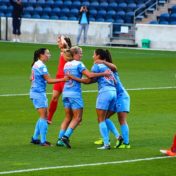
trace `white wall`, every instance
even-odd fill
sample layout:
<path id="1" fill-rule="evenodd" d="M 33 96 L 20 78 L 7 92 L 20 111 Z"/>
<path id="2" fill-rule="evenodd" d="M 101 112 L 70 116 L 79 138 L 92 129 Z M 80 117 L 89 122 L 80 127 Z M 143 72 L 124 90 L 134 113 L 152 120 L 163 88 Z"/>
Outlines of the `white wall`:
<path id="1" fill-rule="evenodd" d="M 153 24 L 155 25 L 145 24 L 137 24 L 136 27 L 136 33 L 135 40 L 139 47 L 142 47 L 141 42 L 142 39 L 147 39 L 151 40 L 151 48 L 156 49 L 163 49 L 172 50 L 176 50 L 176 25 L 159 25 Z"/>
<path id="2" fill-rule="evenodd" d="M 71 21 L 51 20 L 31 19 L 22 19 L 21 32 L 22 32 L 21 39 L 22 42 L 26 42 L 47 43 L 56 43 L 57 38 L 58 34 L 61 34 L 69 36 L 74 44 L 76 43 L 76 39 L 77 35 L 78 27 L 79 26 L 77 21 Z M 88 33 L 88 38 L 87 42 L 88 44 L 99 45 L 104 45 L 104 44 L 109 42 L 110 28 L 110 23 L 92 22 L 90 22 Z M 11 18 L 9 18 L 8 21 L 8 40 L 12 40 L 12 25 Z M 2 27 L 2 39 L 5 39 L 5 18 L 2 18 L 2 23 L 1 21 Z"/>

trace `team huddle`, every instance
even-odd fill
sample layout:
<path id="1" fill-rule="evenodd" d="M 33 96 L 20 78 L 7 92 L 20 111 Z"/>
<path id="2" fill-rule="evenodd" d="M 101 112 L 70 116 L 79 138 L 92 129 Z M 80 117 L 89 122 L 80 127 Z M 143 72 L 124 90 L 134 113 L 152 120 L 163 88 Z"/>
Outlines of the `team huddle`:
<path id="1" fill-rule="evenodd" d="M 51 143 L 46 140 L 48 125 L 52 123 L 52 119 L 58 105 L 58 100 L 61 94 L 65 112 L 65 117 L 61 124 L 60 130 L 58 134 L 58 140 L 56 145 L 64 147 L 71 148 L 70 137 L 72 136 L 73 132 L 82 120 L 84 104 L 82 97 L 81 83 L 85 84 L 98 83 L 98 93 L 96 103 L 96 111 L 101 139 L 94 142 L 95 144 L 102 145 L 96 149 L 102 150 L 111 149 L 110 145 L 109 132 L 112 132 L 116 140 L 116 144 L 113 148 L 121 148 L 128 149 L 130 148 L 129 135 L 129 128 L 126 119 L 130 109 L 130 99 L 129 95 L 123 86 L 121 82 L 118 74 L 116 65 L 113 64 L 111 55 L 108 50 L 99 48 L 95 49 L 93 56 L 93 65 L 90 72 L 81 61 L 82 55 L 82 48 L 76 46 L 72 47 L 70 39 L 63 36 L 58 36 L 58 45 L 61 51 L 56 79 L 50 77 L 45 63 L 47 62 L 51 55 L 47 48 L 41 48 L 35 51 L 32 66 L 32 73 L 30 78 L 31 82 L 30 97 L 36 110 L 39 112 L 39 118 L 36 123 L 34 133 L 32 137 L 31 143 L 43 146 L 51 146 Z M 49 108 L 48 107 L 48 103 L 46 95 L 46 83 L 50 84 L 54 84 L 53 89 L 53 93 Z M 117 117 L 120 125 L 120 133 L 117 129 L 110 117 L 115 113 L 117 113 Z M 85 78 L 81 78 L 84 74 Z"/>

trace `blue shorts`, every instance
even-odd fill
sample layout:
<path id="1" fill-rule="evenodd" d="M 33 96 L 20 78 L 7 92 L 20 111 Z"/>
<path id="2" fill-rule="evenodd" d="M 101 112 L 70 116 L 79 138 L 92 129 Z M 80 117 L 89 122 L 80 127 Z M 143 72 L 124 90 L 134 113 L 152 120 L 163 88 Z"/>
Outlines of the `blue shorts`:
<path id="1" fill-rule="evenodd" d="M 96 109 L 108 110 L 112 111 L 116 106 L 116 91 L 108 91 L 100 93 L 99 92 L 96 102 Z"/>
<path id="2" fill-rule="evenodd" d="M 83 99 L 81 98 L 75 98 L 67 97 L 63 97 L 62 99 L 64 107 L 64 108 L 75 109 L 82 109 L 84 107 L 83 103 Z"/>
<path id="3" fill-rule="evenodd" d="M 37 98 L 31 98 L 32 101 L 34 106 L 36 109 L 43 108 L 48 108 L 48 100 L 46 96 L 46 94 L 40 94 L 42 95 L 35 97 Z"/>
<path id="4" fill-rule="evenodd" d="M 119 112 L 129 112 L 130 110 L 130 96 L 128 94 L 122 93 L 118 95 L 117 98 L 116 106 L 116 110 L 117 114 Z"/>

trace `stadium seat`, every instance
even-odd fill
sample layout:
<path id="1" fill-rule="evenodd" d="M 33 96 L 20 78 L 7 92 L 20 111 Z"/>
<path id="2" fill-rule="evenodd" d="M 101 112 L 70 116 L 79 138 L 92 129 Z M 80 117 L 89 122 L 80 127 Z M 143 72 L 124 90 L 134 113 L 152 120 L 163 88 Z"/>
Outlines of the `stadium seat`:
<path id="1" fill-rule="evenodd" d="M 70 14 L 74 16 L 78 16 L 79 10 L 77 8 L 73 8 L 70 10 Z"/>
<path id="2" fill-rule="evenodd" d="M 96 21 L 94 17 L 90 17 L 89 20 L 92 21 Z"/>
<path id="3" fill-rule="evenodd" d="M 107 10 L 106 17 L 107 18 L 112 18 L 116 16 L 116 11 L 112 10 L 108 11 Z"/>
<path id="4" fill-rule="evenodd" d="M 109 4 L 106 2 L 100 2 L 99 7 L 99 9 L 103 9 L 106 10 L 106 8 L 107 8 Z"/>
<path id="5" fill-rule="evenodd" d="M 60 9 L 59 7 L 56 7 L 52 9 L 53 14 L 59 14 L 61 10 Z"/>
<path id="6" fill-rule="evenodd" d="M 68 20 L 68 17 L 66 16 L 62 16 L 58 19 L 63 20 Z"/>
<path id="7" fill-rule="evenodd" d="M 68 17 L 68 20 L 75 21 L 77 21 L 77 18 L 75 17 Z"/>
<path id="8" fill-rule="evenodd" d="M 28 0 L 28 5 L 32 6 L 36 5 L 37 1 L 38 0 L 30 0 L 29 2 Z"/>
<path id="9" fill-rule="evenodd" d="M 170 25 L 176 25 L 176 21 L 172 21 L 171 23 L 170 21 Z"/>
<path id="10" fill-rule="evenodd" d="M 0 17 L 5 17 L 5 14 L 2 12 L 0 12 Z"/>
<path id="11" fill-rule="evenodd" d="M 31 18 L 31 15 L 28 13 L 27 13 L 23 15 L 23 18 Z"/>
<path id="12" fill-rule="evenodd" d="M 73 1 L 72 4 L 72 8 L 77 8 L 78 10 L 81 6 L 81 2 L 79 1 Z"/>
<path id="13" fill-rule="evenodd" d="M 52 10 L 51 7 L 47 7 L 43 8 L 43 14 L 51 14 Z"/>
<path id="14" fill-rule="evenodd" d="M 56 15 L 52 15 L 51 17 L 50 15 L 50 19 L 54 20 L 58 20 L 60 18 Z"/>
<path id="15" fill-rule="evenodd" d="M 114 23 L 120 24 L 124 24 L 124 20 L 119 18 L 115 20 Z"/>
<path id="16" fill-rule="evenodd" d="M 170 15 L 170 23 L 173 22 L 175 22 L 176 20 L 176 13 L 174 13 Z"/>
<path id="17" fill-rule="evenodd" d="M 53 7 L 55 2 L 52 0 L 45 0 L 45 4 L 48 6 Z"/>
<path id="18" fill-rule="evenodd" d="M 24 11 L 26 12 L 24 13 L 29 13 L 34 11 L 34 10 L 33 6 L 29 6 L 27 7 L 26 7 Z"/>
<path id="19" fill-rule="evenodd" d="M 70 0 L 64 0 L 63 3 L 62 8 L 70 8 L 72 5 L 72 1 Z"/>
<path id="20" fill-rule="evenodd" d="M 167 21 L 159 21 L 159 24 L 168 25 L 170 23 Z"/>
<path id="21" fill-rule="evenodd" d="M 124 12 L 126 11 L 121 11 L 123 10 L 119 11 L 116 13 L 116 18 L 119 18 L 122 19 L 120 18 L 124 19 L 126 13 Z"/>
<path id="22" fill-rule="evenodd" d="M 118 10 L 121 10 L 126 11 L 127 9 L 127 3 L 123 2 L 121 3 L 119 3 L 118 8 Z"/>
<path id="23" fill-rule="evenodd" d="M 159 17 L 159 23 L 162 21 L 169 21 L 170 19 L 170 14 L 168 13 L 162 13 Z"/>
<path id="24" fill-rule="evenodd" d="M 49 19 L 49 16 L 47 15 L 43 15 L 42 14 L 41 19 Z"/>
<path id="25" fill-rule="evenodd" d="M 106 17 L 105 22 L 109 22 L 113 23 L 114 21 L 114 19 L 112 18 L 107 18 Z"/>
<path id="26" fill-rule="evenodd" d="M 109 3 L 109 6 L 107 8 L 107 10 L 116 10 L 118 6 L 117 2 L 113 2 Z"/>
<path id="27" fill-rule="evenodd" d="M 171 14 L 174 13 L 176 13 L 176 5 L 175 5 L 171 7 Z"/>
<path id="28" fill-rule="evenodd" d="M 45 3 L 45 0 L 38 0 L 36 4 L 36 5 L 44 7 Z"/>
<path id="29" fill-rule="evenodd" d="M 105 21 L 104 18 L 103 18 L 99 17 L 101 18 L 96 18 L 96 21 L 99 22 L 104 22 Z"/>
<path id="30" fill-rule="evenodd" d="M 90 15 L 93 17 L 97 15 L 97 10 L 96 9 L 92 9 L 91 11 L 90 9 Z"/>
<path id="31" fill-rule="evenodd" d="M 39 14 L 35 14 L 31 16 L 31 18 L 38 19 L 40 19 L 40 15 Z"/>
<path id="32" fill-rule="evenodd" d="M 68 8 L 64 8 L 62 9 L 61 10 L 61 16 L 68 16 L 70 12 L 70 9 Z"/>
<path id="33" fill-rule="evenodd" d="M 41 15 L 43 11 L 43 8 L 40 6 L 39 6 L 35 8 L 34 11 L 35 12 Z"/>
<path id="34" fill-rule="evenodd" d="M 129 3 L 127 7 L 127 11 L 126 9 L 127 12 L 132 11 L 134 11 L 137 7 L 138 6 L 134 3 Z"/>
<path id="35" fill-rule="evenodd" d="M 125 23 L 134 23 L 134 12 L 127 12 L 125 16 Z"/>
<path id="36" fill-rule="evenodd" d="M 99 10 L 97 13 L 98 18 L 99 17 L 103 17 L 103 19 L 106 15 L 106 10 Z"/>
<path id="37" fill-rule="evenodd" d="M 150 24 L 158 24 L 158 21 L 157 20 L 153 20 L 148 23 Z"/>
<path id="38" fill-rule="evenodd" d="M 7 6 L 5 5 L 1 5 L 0 8 L 0 12 L 5 13 L 7 10 Z"/>
<path id="39" fill-rule="evenodd" d="M 98 10 L 99 4 L 96 0 L 95 2 L 91 2 L 89 6 L 90 9 L 96 9 L 97 8 Z"/>

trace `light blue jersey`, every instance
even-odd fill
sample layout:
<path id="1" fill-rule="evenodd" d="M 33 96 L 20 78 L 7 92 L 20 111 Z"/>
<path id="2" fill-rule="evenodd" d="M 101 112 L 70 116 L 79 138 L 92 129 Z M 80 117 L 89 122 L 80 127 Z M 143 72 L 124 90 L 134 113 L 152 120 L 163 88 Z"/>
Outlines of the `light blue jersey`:
<path id="1" fill-rule="evenodd" d="M 66 82 L 65 83 L 63 91 L 63 97 L 71 97 L 78 98 L 82 97 L 81 83 L 78 82 L 74 80 L 70 80 Z M 66 63 L 64 67 L 64 73 L 66 74 L 68 73 L 76 77 L 81 78 L 82 78 L 82 72 L 87 69 L 86 68 L 82 62 L 80 61 L 72 60 L 74 61 L 68 62 Z"/>
<path id="2" fill-rule="evenodd" d="M 35 105 L 35 108 L 45 107 L 49 106 L 47 105 L 46 90 L 46 81 L 43 77 L 43 75 L 49 74 L 46 66 L 41 60 L 39 60 L 35 62 L 32 68 L 32 79 L 30 93 L 30 98 L 33 99 L 34 107 Z M 35 99 L 39 100 L 38 101 L 34 101 L 34 98 Z M 41 102 L 39 103 L 34 103 L 34 102 Z"/>
<path id="3" fill-rule="evenodd" d="M 117 72 L 114 72 L 114 76 L 116 80 L 117 84 L 116 83 L 117 97 L 117 112 L 129 112 L 130 110 L 130 97 L 128 93 L 124 87 L 120 80 L 120 78 Z"/>
<path id="4" fill-rule="evenodd" d="M 107 110 L 111 110 L 115 108 L 116 104 L 116 95 L 115 80 L 112 72 L 106 65 L 102 64 L 94 64 L 91 70 L 92 72 L 99 73 L 105 72 L 106 70 L 110 70 L 108 71 L 112 73 L 111 74 L 110 76 L 106 76 L 98 77 L 96 78 L 98 85 L 98 94 L 96 102 L 96 108 L 98 109 Z"/>
<path id="5" fill-rule="evenodd" d="M 99 93 L 112 90 L 112 91 L 116 91 L 115 86 L 115 80 L 114 76 L 112 72 L 106 65 L 102 64 L 94 64 L 92 67 L 91 71 L 95 73 L 101 73 L 107 71 L 105 70 L 109 70 L 112 74 L 109 76 L 104 76 L 96 78 L 96 79 L 98 83 L 98 89 Z"/>

